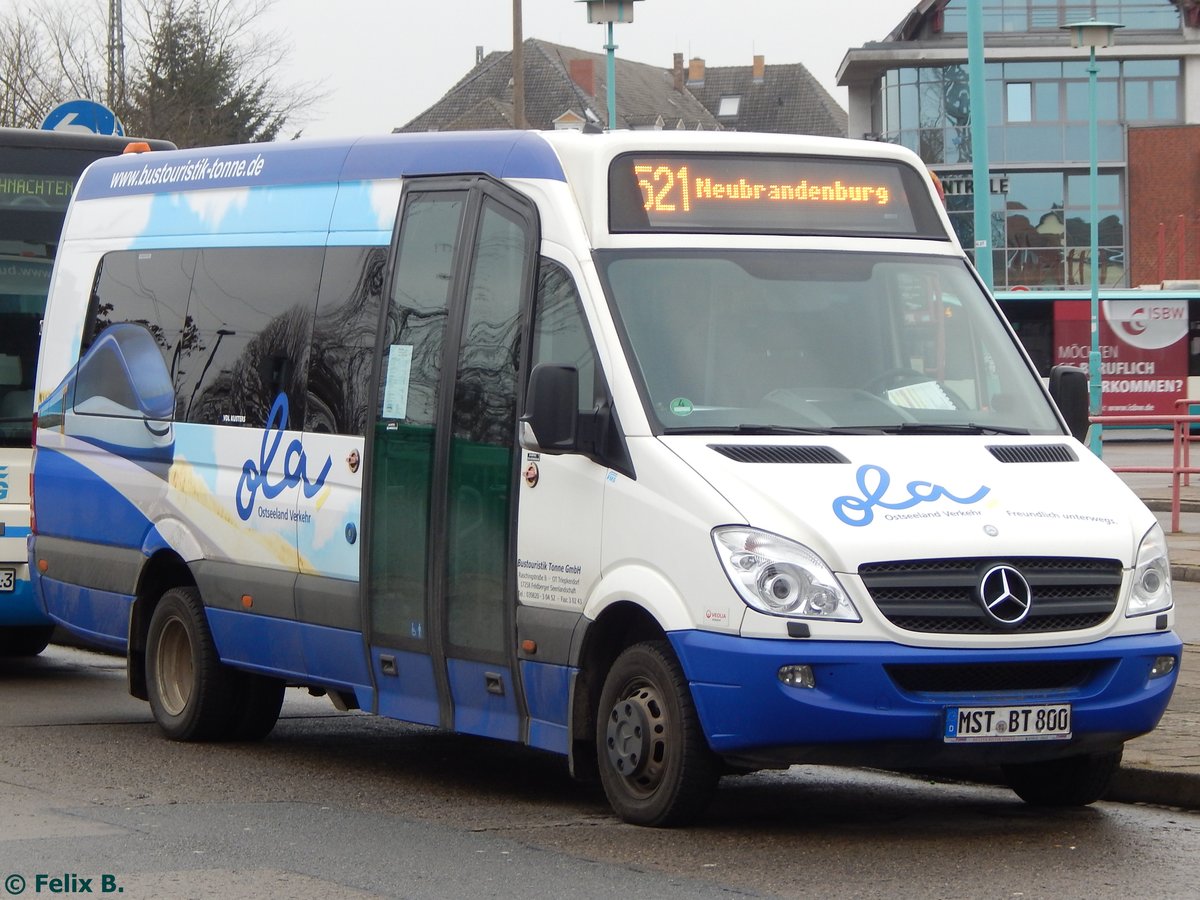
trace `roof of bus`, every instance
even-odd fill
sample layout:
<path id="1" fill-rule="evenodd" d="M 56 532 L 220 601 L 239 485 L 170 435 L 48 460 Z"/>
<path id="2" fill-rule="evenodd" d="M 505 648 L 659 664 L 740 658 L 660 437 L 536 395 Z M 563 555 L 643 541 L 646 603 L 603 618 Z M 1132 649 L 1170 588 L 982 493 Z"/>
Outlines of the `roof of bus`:
<path id="1" fill-rule="evenodd" d="M 175 145 L 169 141 L 112 135 L 101 135 L 92 133 L 0 127 L 0 148 L 25 148 L 87 150 L 120 153 L 131 143 L 146 143 L 156 150 L 175 150 Z"/>
<path id="2" fill-rule="evenodd" d="M 378 135 L 350 139 L 248 144 L 121 156 L 97 161 L 80 184 L 77 200 L 199 189 L 338 182 L 444 174 L 483 173 L 498 178 L 537 178 L 564 181 L 607 172 L 606 160 L 630 150 L 743 152 L 888 158 L 923 167 L 915 153 L 895 145 L 806 136 L 718 132 L 626 131 L 587 135 L 574 132 L 486 131 Z"/>

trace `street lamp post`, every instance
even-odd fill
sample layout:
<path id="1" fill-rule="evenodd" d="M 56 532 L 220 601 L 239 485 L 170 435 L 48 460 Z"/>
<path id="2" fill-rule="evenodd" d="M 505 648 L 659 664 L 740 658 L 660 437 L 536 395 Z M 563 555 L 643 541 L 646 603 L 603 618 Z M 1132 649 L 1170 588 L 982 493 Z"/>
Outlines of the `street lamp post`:
<path id="1" fill-rule="evenodd" d="M 1110 46 L 1115 30 L 1124 26 L 1119 23 L 1092 20 L 1060 26 L 1071 33 L 1072 48 L 1089 47 L 1089 92 L 1088 96 L 1089 136 L 1090 252 L 1089 262 L 1090 276 L 1090 347 L 1088 367 L 1089 377 L 1089 412 L 1092 417 L 1100 416 L 1102 409 L 1102 362 L 1100 346 L 1098 217 L 1098 133 L 1096 48 Z M 1102 456 L 1102 425 L 1093 422 L 1088 431 L 1088 448 L 1098 457 Z"/>
<path id="2" fill-rule="evenodd" d="M 577 0 L 586 3 L 589 23 L 598 23 L 607 25 L 607 40 L 605 47 L 607 54 L 607 121 L 609 130 L 614 130 L 616 126 L 615 59 L 614 24 L 633 21 L 633 4 L 641 0 Z"/>

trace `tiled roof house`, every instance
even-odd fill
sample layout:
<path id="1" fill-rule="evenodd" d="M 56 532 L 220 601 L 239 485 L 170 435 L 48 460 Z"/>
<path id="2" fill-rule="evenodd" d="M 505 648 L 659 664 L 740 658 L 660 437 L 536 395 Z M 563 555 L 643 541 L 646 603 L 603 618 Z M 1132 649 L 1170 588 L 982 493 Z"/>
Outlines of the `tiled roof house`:
<path id="1" fill-rule="evenodd" d="M 604 129 L 607 117 L 606 57 L 600 53 L 592 53 L 532 38 L 523 41 L 525 100 L 526 127 L 545 131 L 564 127 Z M 713 114 L 666 69 L 619 58 L 615 60 L 617 128 L 646 128 L 714 130 L 721 128 Z M 395 131 L 459 130 L 516 127 L 513 120 L 511 51 L 496 51 L 487 55 L 434 105 Z"/>
<path id="2" fill-rule="evenodd" d="M 751 66 L 706 67 L 703 59 L 693 58 L 688 64 L 684 79 L 687 90 L 699 99 L 725 129 L 730 130 L 817 135 L 839 137 L 847 136 L 847 113 L 801 63 L 766 65 L 764 56 L 755 55 Z M 676 54 L 674 67 L 677 74 L 682 70 L 682 54 Z"/>

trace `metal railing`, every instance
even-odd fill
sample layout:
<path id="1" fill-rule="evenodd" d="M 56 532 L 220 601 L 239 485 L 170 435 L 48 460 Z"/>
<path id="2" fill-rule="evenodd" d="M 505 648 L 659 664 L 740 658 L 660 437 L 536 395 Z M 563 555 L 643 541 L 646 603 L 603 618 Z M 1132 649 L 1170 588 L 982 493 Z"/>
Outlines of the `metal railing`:
<path id="1" fill-rule="evenodd" d="M 1200 435 L 1192 437 L 1191 425 L 1200 425 L 1200 415 L 1177 414 L 1172 415 L 1106 415 L 1089 417 L 1091 422 L 1106 426 L 1158 426 L 1169 425 L 1172 429 L 1172 464 L 1168 466 L 1111 466 L 1113 472 L 1120 473 L 1150 473 L 1169 474 L 1171 478 L 1171 532 L 1176 533 L 1180 532 L 1181 504 L 1181 487 L 1190 485 L 1190 475 L 1200 473 L 1200 469 L 1190 465 L 1190 445 L 1195 440 L 1200 440 Z M 1177 409 L 1191 405 L 1200 405 L 1200 401 L 1183 399 L 1174 402 Z"/>

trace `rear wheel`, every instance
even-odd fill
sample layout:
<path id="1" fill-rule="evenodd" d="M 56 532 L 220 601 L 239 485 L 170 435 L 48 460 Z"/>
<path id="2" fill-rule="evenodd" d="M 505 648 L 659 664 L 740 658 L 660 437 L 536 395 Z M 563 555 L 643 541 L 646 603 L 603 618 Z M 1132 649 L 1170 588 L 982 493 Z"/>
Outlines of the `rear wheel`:
<path id="1" fill-rule="evenodd" d="M 1023 800 L 1031 805 L 1047 807 L 1067 807 L 1088 805 L 1101 799 L 1107 791 L 1121 763 L 1122 750 L 1112 752 L 1071 757 L 1041 762 L 1003 766 L 1003 773 L 1010 788 Z"/>
<path id="2" fill-rule="evenodd" d="M 0 657 L 31 657 L 40 654 L 46 647 L 50 641 L 53 631 L 53 626 L 15 626 L 17 627 L 0 628 Z"/>
<path id="3" fill-rule="evenodd" d="M 236 718 L 229 736 L 236 741 L 256 741 L 266 737 L 273 729 L 278 719 L 284 696 L 285 685 L 283 681 L 266 676 L 249 673 L 239 673 L 235 702 L 237 707 Z"/>
<path id="4" fill-rule="evenodd" d="M 152 615 L 147 637 L 146 658 L 147 688 L 152 711 L 160 727 L 174 740 L 187 741 L 218 740 L 229 736 L 235 722 L 234 707 L 237 673 L 220 663 L 206 620 L 199 594 L 194 587 L 179 587 L 167 591 L 161 598 Z"/>
<path id="5" fill-rule="evenodd" d="M 623 820 L 634 824 L 660 826 L 684 824 L 706 808 L 718 780 L 718 764 L 704 738 L 685 677 L 668 643 L 659 640 L 633 645 L 620 654 L 608 674 L 601 693 L 596 738 L 600 777 L 611 806 Z"/>

